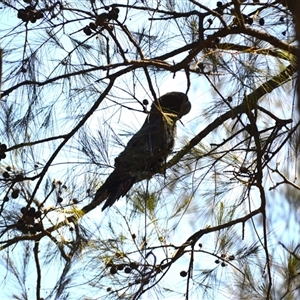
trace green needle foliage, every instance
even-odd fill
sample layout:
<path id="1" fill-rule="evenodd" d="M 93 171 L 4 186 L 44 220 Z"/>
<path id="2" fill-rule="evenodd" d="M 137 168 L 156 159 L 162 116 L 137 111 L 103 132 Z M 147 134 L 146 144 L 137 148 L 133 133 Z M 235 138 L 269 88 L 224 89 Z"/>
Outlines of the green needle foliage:
<path id="1" fill-rule="evenodd" d="M 300 270 L 299 163 L 299 80 L 300 4 L 294 0 L 170 1 L 119 1 L 85 0 L 63 1 L 30 0 L 0 1 L 0 223 L 1 299 L 90 299 L 268 299 L 299 299 Z M 167 120 L 161 130 L 151 131 L 152 140 L 159 136 L 161 145 L 177 121 L 177 134 L 173 148 L 173 131 L 164 149 L 146 149 L 148 162 L 154 152 L 163 159 L 158 163 L 155 156 L 148 170 L 143 169 L 139 179 L 130 181 L 131 187 L 125 181 L 112 206 L 102 211 L 103 199 L 93 202 L 96 193 L 117 165 L 123 171 L 121 180 L 127 176 L 121 161 L 115 160 L 143 123 L 154 119 L 153 112 Z M 192 108 L 184 110 L 169 101 L 165 109 L 156 105 L 161 96 L 171 91 L 187 94 Z M 136 136 L 130 147 L 134 150 L 137 142 L 142 150 L 144 145 Z M 114 194 L 113 179 L 107 193 Z M 126 165 L 131 165 L 130 156 L 127 152 Z M 133 155 L 132 166 L 139 170 Z"/>

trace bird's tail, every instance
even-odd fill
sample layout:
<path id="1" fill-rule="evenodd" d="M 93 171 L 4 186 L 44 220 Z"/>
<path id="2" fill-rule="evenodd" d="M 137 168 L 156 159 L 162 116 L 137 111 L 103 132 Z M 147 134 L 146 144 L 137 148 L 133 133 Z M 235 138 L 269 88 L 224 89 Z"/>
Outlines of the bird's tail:
<path id="1" fill-rule="evenodd" d="M 106 200 L 102 208 L 102 211 L 108 207 L 112 206 L 118 199 L 126 195 L 126 194 L 135 182 L 135 178 L 127 174 L 127 176 L 123 178 L 117 175 L 114 170 L 110 175 L 105 182 L 97 191 L 91 203 L 85 206 L 82 210 L 86 213 L 94 208 Z"/>

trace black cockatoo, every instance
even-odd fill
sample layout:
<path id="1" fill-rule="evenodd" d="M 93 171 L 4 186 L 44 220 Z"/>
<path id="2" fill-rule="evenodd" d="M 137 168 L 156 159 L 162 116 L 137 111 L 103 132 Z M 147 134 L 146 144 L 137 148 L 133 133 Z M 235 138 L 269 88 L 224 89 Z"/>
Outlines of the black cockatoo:
<path id="1" fill-rule="evenodd" d="M 162 96 L 152 103 L 150 112 L 141 128 L 129 141 L 123 152 L 115 159 L 115 169 L 109 176 L 103 185 L 98 189 L 92 202 L 83 209 L 89 210 L 107 199 L 102 209 L 103 210 L 108 207 L 113 205 L 118 199 L 126 194 L 134 184 L 145 179 L 150 179 L 155 173 L 159 172 L 166 161 L 167 156 L 171 153 L 174 145 L 174 139 L 176 132 L 176 121 L 191 110 L 191 105 L 186 94 L 179 92 L 171 92 Z"/>

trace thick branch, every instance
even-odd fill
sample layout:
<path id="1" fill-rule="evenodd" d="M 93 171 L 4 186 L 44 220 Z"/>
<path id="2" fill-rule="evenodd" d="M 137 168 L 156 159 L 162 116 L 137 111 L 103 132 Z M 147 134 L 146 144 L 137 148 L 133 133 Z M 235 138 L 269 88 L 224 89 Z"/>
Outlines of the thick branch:
<path id="1" fill-rule="evenodd" d="M 185 243 L 183 243 L 175 253 L 170 261 L 162 265 L 160 265 L 160 269 L 166 269 L 176 261 L 185 253 L 185 249 L 190 246 L 195 245 L 196 242 L 204 235 L 212 232 L 216 232 L 226 228 L 231 227 L 237 224 L 241 223 L 243 224 L 250 219 L 257 215 L 261 213 L 261 209 L 257 209 L 245 216 L 217 226 L 205 228 L 200 230 L 196 232 L 187 239 Z"/>
<path id="2" fill-rule="evenodd" d="M 280 73 L 264 83 L 251 93 L 245 96 L 242 103 L 231 110 L 218 117 L 197 135 L 186 144 L 167 164 L 167 168 L 170 168 L 181 160 L 183 156 L 187 154 L 194 147 L 204 138 L 210 133 L 214 130 L 220 126 L 226 121 L 230 119 L 234 119 L 236 117 L 240 114 L 245 113 L 255 108 L 257 104 L 259 99 L 263 96 L 271 92 L 283 84 L 290 80 L 292 76 L 296 71 L 295 66 L 289 65 Z"/>

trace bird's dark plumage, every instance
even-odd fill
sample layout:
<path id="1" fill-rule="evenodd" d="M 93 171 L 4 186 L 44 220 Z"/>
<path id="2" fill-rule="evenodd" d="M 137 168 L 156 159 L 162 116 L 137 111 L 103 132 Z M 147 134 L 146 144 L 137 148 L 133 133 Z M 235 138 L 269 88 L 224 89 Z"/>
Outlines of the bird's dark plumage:
<path id="1" fill-rule="evenodd" d="M 115 170 L 109 176 L 103 185 L 97 191 L 94 199 L 90 205 L 94 207 L 107 199 L 102 209 L 103 210 L 108 207 L 113 205 L 116 200 L 125 195 L 135 183 L 145 179 L 149 179 L 156 173 L 157 173 L 165 162 L 167 157 L 172 151 L 174 144 L 174 138 L 176 130 L 176 121 L 191 110 L 191 105 L 186 94 L 178 92 L 172 92 L 164 95 L 152 103 L 150 112 L 141 128 L 129 141 L 126 147 L 115 160 Z"/>

